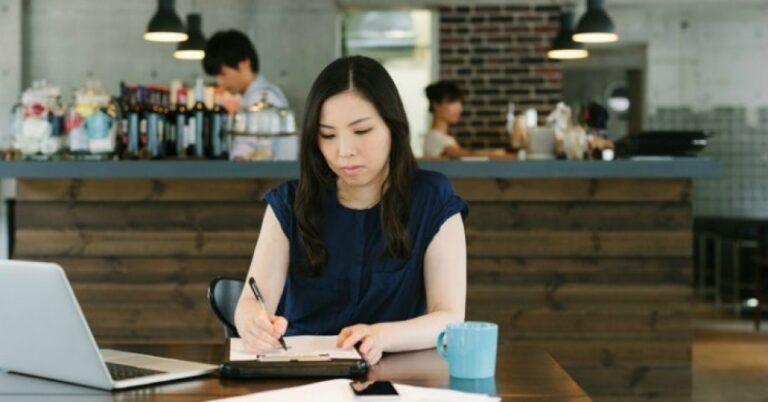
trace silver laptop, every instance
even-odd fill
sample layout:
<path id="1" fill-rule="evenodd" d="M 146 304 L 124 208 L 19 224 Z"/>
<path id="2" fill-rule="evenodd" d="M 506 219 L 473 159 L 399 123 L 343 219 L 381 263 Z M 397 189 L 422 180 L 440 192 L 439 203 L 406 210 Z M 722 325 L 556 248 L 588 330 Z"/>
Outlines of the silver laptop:
<path id="1" fill-rule="evenodd" d="M 218 366 L 105 349 L 99 350 L 63 270 L 58 264 L 10 260 L 0 260 L 0 369 L 109 390 L 126 388 L 198 376 L 213 372 Z"/>

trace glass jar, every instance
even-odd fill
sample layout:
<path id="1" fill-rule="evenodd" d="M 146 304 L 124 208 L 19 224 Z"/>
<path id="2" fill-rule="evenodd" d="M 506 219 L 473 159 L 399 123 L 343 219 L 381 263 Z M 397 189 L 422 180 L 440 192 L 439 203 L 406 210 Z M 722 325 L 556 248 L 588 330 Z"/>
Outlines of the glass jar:
<path id="1" fill-rule="evenodd" d="M 228 132 L 230 151 L 230 160 L 241 161 L 276 160 L 297 160 L 298 151 L 295 118 L 292 110 L 277 108 L 264 100 L 244 108 L 236 113 L 232 129 Z"/>

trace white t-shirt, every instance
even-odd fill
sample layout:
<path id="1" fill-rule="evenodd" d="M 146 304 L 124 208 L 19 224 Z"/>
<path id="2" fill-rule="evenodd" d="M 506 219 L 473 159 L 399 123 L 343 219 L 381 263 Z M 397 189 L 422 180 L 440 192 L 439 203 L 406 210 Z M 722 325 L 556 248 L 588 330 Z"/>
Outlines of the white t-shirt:
<path id="1" fill-rule="evenodd" d="M 445 133 L 435 130 L 431 130 L 425 135 L 424 152 L 424 157 L 440 157 L 443 153 L 446 147 L 453 146 L 459 146 L 455 138 Z"/>

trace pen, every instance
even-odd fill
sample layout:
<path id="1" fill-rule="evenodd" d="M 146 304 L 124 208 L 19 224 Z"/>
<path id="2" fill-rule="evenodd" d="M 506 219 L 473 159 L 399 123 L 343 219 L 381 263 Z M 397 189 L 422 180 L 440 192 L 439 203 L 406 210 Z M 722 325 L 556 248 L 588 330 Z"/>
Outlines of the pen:
<path id="1" fill-rule="evenodd" d="M 257 300 L 261 305 L 265 312 L 268 311 L 264 302 L 263 296 L 257 286 L 253 277 L 251 277 L 248 282 Z M 287 351 L 287 347 L 284 340 L 281 334 L 279 341 L 283 349 Z"/>

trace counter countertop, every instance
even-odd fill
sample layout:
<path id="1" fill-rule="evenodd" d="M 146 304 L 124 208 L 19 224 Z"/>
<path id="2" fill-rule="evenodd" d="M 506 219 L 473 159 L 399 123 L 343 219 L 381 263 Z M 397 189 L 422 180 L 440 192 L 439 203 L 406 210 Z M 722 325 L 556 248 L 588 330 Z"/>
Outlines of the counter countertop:
<path id="1" fill-rule="evenodd" d="M 0 162 L 0 177 L 26 179 L 239 179 L 258 178 L 269 179 L 298 177 L 298 163 L 281 161 L 248 162 L 202 161 L 26 161 Z M 578 179 L 591 178 L 634 178 L 638 179 L 671 178 L 701 178 L 716 177 L 721 173 L 718 162 L 704 158 L 674 158 L 653 160 L 579 161 L 556 160 L 536 161 L 420 161 L 419 166 L 424 169 L 439 171 L 452 178 L 517 178 L 524 179 L 547 178 L 555 179 L 570 178 Z"/>

